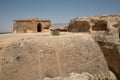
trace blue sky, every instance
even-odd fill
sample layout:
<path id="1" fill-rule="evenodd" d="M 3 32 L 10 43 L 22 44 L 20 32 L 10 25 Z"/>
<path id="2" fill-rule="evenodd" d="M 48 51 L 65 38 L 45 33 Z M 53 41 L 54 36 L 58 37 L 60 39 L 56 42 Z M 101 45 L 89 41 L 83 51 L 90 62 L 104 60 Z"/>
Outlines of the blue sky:
<path id="1" fill-rule="evenodd" d="M 3 32 L 12 31 L 13 27 L 13 25 L 12 24 L 14 19 L 24 19 L 28 17 L 38 17 L 42 19 L 48 19 L 52 20 L 52 23 L 64 23 L 69 22 L 72 18 L 86 16 L 96 15 L 109 14 L 119 14 L 120 12 L 120 0 L 0 0 L 0 32 Z"/>

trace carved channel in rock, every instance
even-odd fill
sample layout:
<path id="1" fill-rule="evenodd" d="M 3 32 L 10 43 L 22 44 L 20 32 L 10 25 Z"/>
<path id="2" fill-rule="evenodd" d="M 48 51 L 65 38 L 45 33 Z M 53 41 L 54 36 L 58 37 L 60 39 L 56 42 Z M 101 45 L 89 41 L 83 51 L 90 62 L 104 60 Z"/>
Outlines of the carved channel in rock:
<path id="1" fill-rule="evenodd" d="M 115 74 L 118 79 L 120 79 L 120 55 L 117 49 L 117 45 L 111 43 L 107 43 L 99 41 L 98 42 L 99 46 L 100 44 L 101 49 L 103 52 L 107 62 L 109 69 Z"/>

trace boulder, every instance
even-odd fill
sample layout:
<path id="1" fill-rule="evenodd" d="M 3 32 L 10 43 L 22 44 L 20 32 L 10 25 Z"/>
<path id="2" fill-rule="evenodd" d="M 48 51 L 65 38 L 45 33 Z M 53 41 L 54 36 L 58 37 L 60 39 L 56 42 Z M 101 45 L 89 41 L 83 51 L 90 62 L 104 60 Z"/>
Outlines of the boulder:
<path id="1" fill-rule="evenodd" d="M 53 78 L 57 76 L 66 76 L 70 73 L 74 72 L 76 73 L 80 73 L 87 72 L 93 75 L 103 75 L 109 76 L 109 72 L 106 61 L 105 60 L 102 52 L 100 48 L 96 42 L 94 40 L 91 35 L 87 34 L 83 33 L 85 34 L 79 34 L 59 36 L 39 36 L 37 35 L 31 38 L 21 37 L 24 39 L 15 39 L 9 43 L 6 43 L 6 48 L 3 48 L 0 52 L 0 80 L 41 80 L 45 78 L 46 77 Z"/>

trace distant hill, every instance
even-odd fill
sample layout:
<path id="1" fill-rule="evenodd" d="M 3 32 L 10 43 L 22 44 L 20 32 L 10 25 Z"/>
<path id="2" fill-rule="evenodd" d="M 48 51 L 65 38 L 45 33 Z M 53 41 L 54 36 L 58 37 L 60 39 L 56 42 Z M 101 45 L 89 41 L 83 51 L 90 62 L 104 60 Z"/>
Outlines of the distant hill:
<path id="1" fill-rule="evenodd" d="M 50 28 L 51 29 L 56 29 L 61 28 L 69 25 L 67 24 L 69 23 L 57 23 L 53 24 Z"/>
<path id="2" fill-rule="evenodd" d="M 13 32 L 0 32 L 0 34 L 8 34 Z"/>

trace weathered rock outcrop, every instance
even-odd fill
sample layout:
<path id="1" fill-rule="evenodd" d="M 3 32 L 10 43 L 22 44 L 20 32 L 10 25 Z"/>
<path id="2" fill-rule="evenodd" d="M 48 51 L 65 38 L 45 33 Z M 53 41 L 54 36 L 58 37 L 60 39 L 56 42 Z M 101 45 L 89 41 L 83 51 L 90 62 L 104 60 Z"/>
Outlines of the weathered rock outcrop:
<path id="1" fill-rule="evenodd" d="M 93 75 L 103 75 L 103 74 L 107 76 L 109 75 L 108 68 L 102 52 L 100 48 L 94 40 L 91 35 L 87 34 L 74 34 L 74 35 L 54 36 L 39 36 L 37 35 L 33 37 L 30 35 L 27 39 L 27 37 L 14 38 L 14 40 L 9 43 L 10 44 L 6 43 L 6 47 L 0 50 L 0 80 L 40 80 L 46 77 L 48 77 L 52 78 L 58 76 L 65 76 L 72 72 L 80 73 L 85 72 L 87 72 Z M 4 40 L 2 41 L 7 41 L 8 40 Z M 3 42 L 0 45 L 1 47 Z"/>
<path id="2" fill-rule="evenodd" d="M 88 27 L 87 29 L 90 29 L 91 33 L 93 32 L 91 31 L 100 31 L 113 30 L 117 28 L 118 28 L 120 21 L 120 15 L 107 15 L 103 16 L 93 16 L 78 18 L 76 18 L 70 21 L 68 28 L 69 31 L 69 28 L 72 28 L 70 27 L 72 23 L 72 26 L 74 24 L 73 28 L 77 28 L 78 26 L 79 25 L 74 22 L 76 22 L 80 23 L 78 24 L 84 24 L 84 22 L 89 24 L 90 28 Z M 80 29 L 82 30 L 84 27 L 84 25 L 81 25 Z M 83 31 L 78 31 L 81 32 Z M 86 30 L 88 31 L 90 30 L 88 30 Z M 83 20 L 83 23 L 82 22 Z"/>
<path id="3" fill-rule="evenodd" d="M 68 31 L 71 32 L 73 32 L 75 30 L 77 32 L 87 32 L 100 31 L 107 31 L 107 21 L 103 20 L 95 19 L 86 19 L 86 20 L 82 18 L 83 19 L 75 19 L 71 21 L 68 27 Z"/>
<path id="4" fill-rule="evenodd" d="M 70 73 L 69 76 L 65 76 L 63 77 L 59 76 L 54 78 L 48 78 L 48 77 L 43 80 L 117 80 L 114 75 L 114 73 L 113 75 L 110 71 L 111 75 L 111 77 L 102 76 L 101 74 L 101 77 L 95 76 L 92 75 L 86 72 L 84 72 L 80 74 L 76 73 Z"/>
<path id="5" fill-rule="evenodd" d="M 108 65 L 110 69 L 111 70 L 115 73 L 118 78 L 120 78 L 120 61 L 119 63 L 120 59 L 120 14 L 116 14 L 118 15 L 112 15 L 96 16 L 92 16 L 80 18 L 73 19 L 73 21 L 87 21 L 90 25 L 90 33 L 99 44 L 102 50 L 107 61 Z M 74 25 L 75 28 L 78 25 Z"/>

